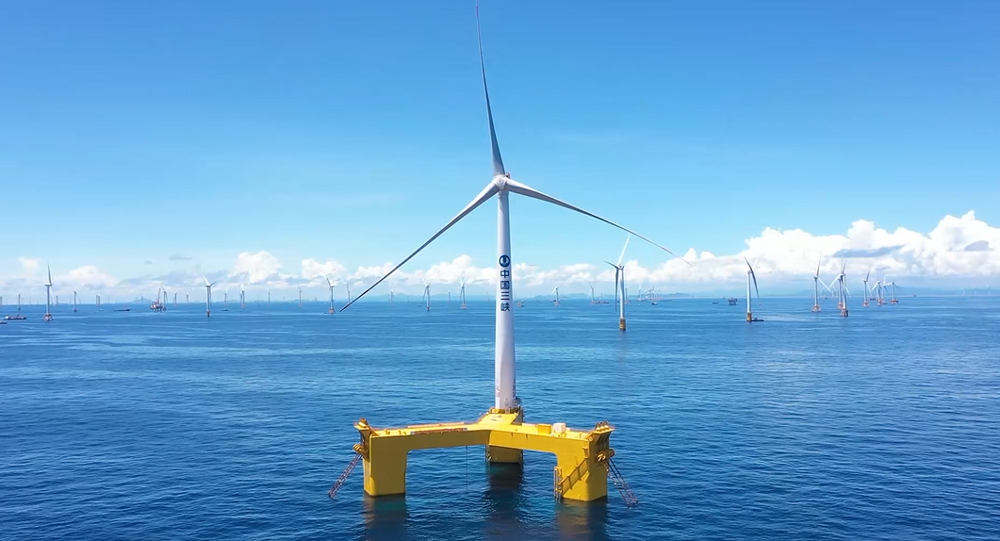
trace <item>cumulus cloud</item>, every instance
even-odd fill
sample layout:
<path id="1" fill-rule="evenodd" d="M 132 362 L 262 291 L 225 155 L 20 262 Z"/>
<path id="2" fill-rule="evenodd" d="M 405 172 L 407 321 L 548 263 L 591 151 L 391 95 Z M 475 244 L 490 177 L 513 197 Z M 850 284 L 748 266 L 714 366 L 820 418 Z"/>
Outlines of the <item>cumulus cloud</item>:
<path id="1" fill-rule="evenodd" d="M 282 268 L 279 262 L 271 253 L 264 251 L 260 251 L 255 253 L 245 252 L 239 254 L 234 265 L 233 270 L 229 277 L 234 279 L 238 282 L 244 282 L 252 284 L 260 284 L 277 279 L 281 276 L 278 271 Z"/>
<path id="2" fill-rule="evenodd" d="M 325 278 L 328 277 L 333 281 L 340 281 L 348 278 L 348 273 L 345 267 L 335 260 L 328 260 L 322 263 L 313 258 L 303 259 L 301 263 L 302 269 L 301 277 L 309 282 L 313 280 L 321 284 L 325 282 Z"/>

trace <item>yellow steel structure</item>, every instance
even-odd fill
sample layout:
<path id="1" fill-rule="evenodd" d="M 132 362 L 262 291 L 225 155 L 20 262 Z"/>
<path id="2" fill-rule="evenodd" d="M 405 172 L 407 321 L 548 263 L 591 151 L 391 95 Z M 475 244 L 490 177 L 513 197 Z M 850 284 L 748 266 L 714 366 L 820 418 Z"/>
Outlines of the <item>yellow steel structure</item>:
<path id="1" fill-rule="evenodd" d="M 361 435 L 361 442 L 353 447 L 363 459 L 365 492 L 372 497 L 405 494 L 407 455 L 412 450 L 483 445 L 487 447 L 487 458 L 492 462 L 520 462 L 523 450 L 547 452 L 556 455 L 556 465 L 554 471 L 554 492 L 557 497 L 576 501 L 593 501 L 607 497 L 608 462 L 615 453 L 610 447 L 610 435 L 614 429 L 606 422 L 598 423 L 593 430 L 582 431 L 545 424 L 528 424 L 520 422 L 523 417 L 521 410 L 506 411 L 492 410 L 474 422 L 442 423 L 378 429 L 369 425 L 363 418 L 354 425 Z"/>

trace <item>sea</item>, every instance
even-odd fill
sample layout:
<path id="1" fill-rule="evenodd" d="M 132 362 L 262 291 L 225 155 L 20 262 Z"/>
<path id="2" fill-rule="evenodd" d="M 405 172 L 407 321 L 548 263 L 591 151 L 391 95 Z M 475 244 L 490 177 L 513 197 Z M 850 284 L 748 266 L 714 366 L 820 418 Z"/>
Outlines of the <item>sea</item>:
<path id="1" fill-rule="evenodd" d="M 51 323 L 42 322 L 43 307 L 25 306 L 26 320 L 0 325 L 0 540 L 318 539 L 337 540 L 642 540 L 707 539 L 816 540 L 1000 540 L 1000 297 L 903 297 L 897 305 L 862 307 L 858 301 L 844 319 L 830 299 L 811 314 L 812 298 L 763 299 L 753 312 L 765 321 L 745 323 L 744 305 L 730 306 L 722 299 L 682 298 L 626 305 L 628 331 L 619 333 L 616 307 L 579 300 L 529 300 L 515 310 L 518 391 L 528 422 L 561 422 L 585 430 L 604 420 L 614 425 L 615 462 L 640 502 L 628 508 L 610 481 L 608 500 L 582 504 L 552 498 L 553 455 L 526 452 L 522 470 L 488 469 L 482 447 L 417 451 L 410 454 L 405 497 L 366 498 L 359 466 L 333 500 L 326 494 L 353 457 L 354 423 L 363 416 L 375 427 L 475 419 L 493 405 L 493 304 L 471 301 L 466 309 L 435 297 L 429 312 L 418 302 L 362 302 L 332 316 L 323 302 L 215 305 L 208 319 L 202 303 L 182 304 L 157 314 L 135 304 L 130 312 L 57 306 Z"/>

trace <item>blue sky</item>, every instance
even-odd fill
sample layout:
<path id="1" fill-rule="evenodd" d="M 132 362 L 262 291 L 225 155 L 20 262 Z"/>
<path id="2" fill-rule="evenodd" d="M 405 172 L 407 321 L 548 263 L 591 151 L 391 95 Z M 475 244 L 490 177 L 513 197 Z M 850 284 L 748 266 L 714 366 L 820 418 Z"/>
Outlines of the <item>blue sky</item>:
<path id="1" fill-rule="evenodd" d="M 0 207 L 8 228 L 0 245 L 0 278 L 23 272 L 19 257 L 34 258 L 64 270 L 91 264 L 120 279 L 183 269 L 228 270 L 239 253 L 266 251 L 292 271 L 305 258 L 334 259 L 348 269 L 399 260 L 443 224 L 490 180 L 489 142 L 479 73 L 473 2 L 175 2 L 150 5 L 127 2 L 6 2 L 0 13 Z M 974 210 L 978 221 L 1000 223 L 1000 27 L 1000 2 L 571 2 L 485 1 L 481 8 L 491 98 L 505 164 L 516 179 L 641 231 L 674 250 L 737 254 L 767 228 L 844 236 L 855 219 L 929 234 L 944 218 Z M 547 268 L 616 258 L 624 236 L 587 218 L 518 197 L 513 204 L 513 259 Z M 467 254 L 481 267 L 491 264 L 495 242 L 495 211 L 487 207 L 470 216 L 413 262 L 416 269 Z M 629 254 L 651 267 L 664 261 L 656 250 L 634 242 Z"/>

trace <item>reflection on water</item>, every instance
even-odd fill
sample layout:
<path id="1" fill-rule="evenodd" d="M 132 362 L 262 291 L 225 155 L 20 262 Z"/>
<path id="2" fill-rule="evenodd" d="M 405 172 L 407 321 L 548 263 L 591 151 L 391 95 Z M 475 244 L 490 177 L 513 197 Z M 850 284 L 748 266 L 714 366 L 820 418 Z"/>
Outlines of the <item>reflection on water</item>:
<path id="1" fill-rule="evenodd" d="M 409 517 L 405 495 L 385 496 L 376 498 L 364 495 L 364 510 L 365 540 L 378 541 L 382 540 L 393 541 L 407 539 L 407 523 Z"/>
<path id="2" fill-rule="evenodd" d="M 509 539 L 511 533 L 517 529 L 522 517 L 526 503 L 522 488 L 524 477 L 524 472 L 522 464 L 499 464 L 487 463 L 487 475 L 488 483 L 481 497 L 482 507 L 485 520 L 484 525 L 484 534 L 487 539 Z"/>
<path id="3" fill-rule="evenodd" d="M 587 540 L 604 540 L 608 538 L 607 531 L 607 523 L 608 517 L 607 498 L 593 502 L 580 502 L 565 500 L 555 505 L 556 519 L 560 539 Z"/>

